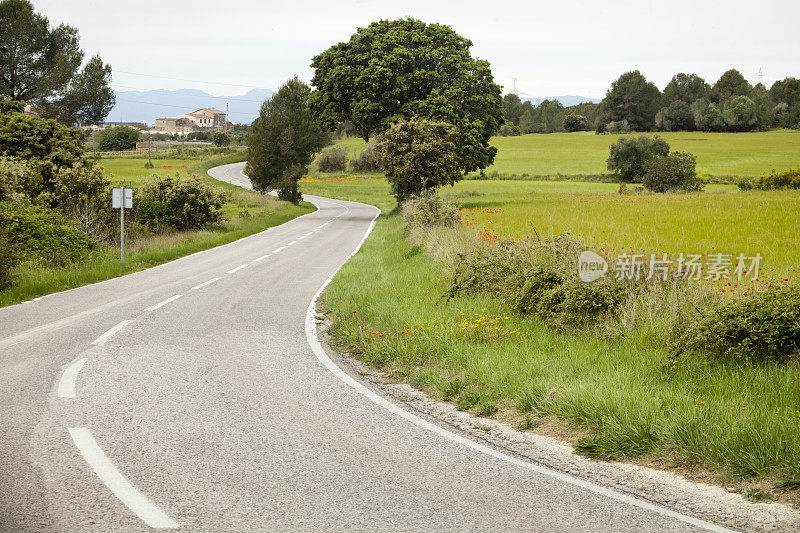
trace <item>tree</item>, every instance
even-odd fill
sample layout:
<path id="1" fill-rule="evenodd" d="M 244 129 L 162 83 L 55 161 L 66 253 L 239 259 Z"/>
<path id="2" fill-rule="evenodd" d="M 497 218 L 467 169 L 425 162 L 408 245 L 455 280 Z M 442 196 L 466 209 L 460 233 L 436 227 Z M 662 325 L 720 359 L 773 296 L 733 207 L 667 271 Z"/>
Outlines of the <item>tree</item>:
<path id="1" fill-rule="evenodd" d="M 502 100 L 502 111 L 504 122 L 519 125 L 519 120 L 521 116 L 525 111 L 525 110 L 519 97 L 515 94 L 510 93 L 504 96 Z"/>
<path id="2" fill-rule="evenodd" d="M 725 128 L 725 123 L 722 117 L 722 114 L 717 105 L 709 103 L 705 101 L 699 101 L 692 107 L 695 109 L 694 113 L 695 123 L 698 130 L 703 131 L 720 131 Z"/>
<path id="3" fill-rule="evenodd" d="M 435 188 L 454 183 L 461 179 L 464 171 L 459 156 L 459 147 L 462 143 L 460 130 L 449 123 L 414 118 L 408 121 L 402 119 L 376 138 L 375 149 L 379 164 L 384 171 L 398 202 L 402 202 L 413 195 L 418 195 Z"/>
<path id="4" fill-rule="evenodd" d="M 230 145 L 232 141 L 231 136 L 227 132 L 219 131 L 215 131 L 212 135 L 212 141 L 215 146 L 221 147 Z"/>
<path id="5" fill-rule="evenodd" d="M 667 131 L 691 131 L 695 129 L 695 124 L 694 115 L 689 105 L 682 100 L 675 100 L 667 107 L 662 109 L 656 116 L 656 126 L 660 129 Z"/>
<path id="6" fill-rule="evenodd" d="M 733 96 L 725 102 L 722 113 L 722 117 L 727 128 L 731 131 L 748 131 L 754 129 L 757 124 L 757 110 L 756 105 L 748 96 Z"/>
<path id="7" fill-rule="evenodd" d="M 555 99 L 551 100 L 546 99 L 539 104 L 536 109 L 539 118 L 539 122 L 542 124 L 544 133 L 551 133 L 563 131 L 563 125 L 566 114 L 565 110 L 562 104 Z"/>
<path id="8" fill-rule="evenodd" d="M 723 103 L 730 98 L 734 96 L 747 96 L 750 92 L 752 88 L 747 81 L 737 69 L 730 69 L 724 73 L 714 85 L 709 93 L 712 102 Z"/>
<path id="9" fill-rule="evenodd" d="M 51 29 L 47 17 L 35 12 L 31 3 L 26 0 L 1 0 L 0 5 L 0 95 L 35 104 L 42 114 L 49 117 L 56 117 L 64 123 L 78 118 L 91 123 L 101 122 L 114 103 L 113 94 L 108 86 L 110 81 L 110 67 L 103 64 L 99 56 L 94 56 L 80 73 L 79 69 L 84 55 L 78 46 L 78 34 L 75 28 L 63 24 Z"/>
<path id="10" fill-rule="evenodd" d="M 313 58 L 311 66 L 316 69 L 311 83 L 316 89 L 311 98 L 311 108 L 328 131 L 334 130 L 339 122 L 351 121 L 357 133 L 365 139 L 384 131 L 401 118 L 423 117 L 431 120 L 448 122 L 461 131 L 458 149 L 460 166 L 467 172 L 485 168 L 493 162 L 497 150 L 488 143 L 503 123 L 500 88 L 494 81 L 488 62 L 473 58 L 469 51 L 472 42 L 460 36 L 447 25 L 430 24 L 408 18 L 394 21 L 381 20 L 357 31 L 348 42 L 337 44 Z"/>
<path id="11" fill-rule="evenodd" d="M 617 174 L 623 181 L 632 182 L 644 175 L 647 162 L 652 158 L 658 156 L 666 156 L 669 152 L 669 144 L 662 138 L 657 135 L 652 136 L 641 134 L 636 137 L 624 136 L 618 138 L 616 143 L 610 146 L 609 156 L 607 160 L 607 168 Z"/>
<path id="12" fill-rule="evenodd" d="M 647 131 L 653 128 L 655 124 L 655 116 L 658 110 L 661 96 L 659 90 L 652 82 L 648 82 L 640 72 L 638 70 L 625 73 L 613 82 L 602 103 L 606 122 L 616 122 L 627 121 L 631 128 L 636 131 Z"/>
<path id="13" fill-rule="evenodd" d="M 695 74 L 677 73 L 670 81 L 663 91 L 661 104 L 663 108 L 667 108 L 674 102 L 681 101 L 688 105 L 690 105 L 697 100 L 706 98 L 710 88 L 703 78 Z"/>
<path id="14" fill-rule="evenodd" d="M 322 129 L 319 123 L 309 108 L 310 87 L 302 82 L 295 76 L 280 87 L 277 93 L 262 105 L 259 117 L 253 124 L 247 136 L 249 177 L 254 188 L 260 192 L 278 188 L 280 197 L 298 204 L 300 200 L 297 183 L 302 176 L 306 174 L 313 155 L 329 142 L 329 137 Z"/>
<path id="15" fill-rule="evenodd" d="M 586 117 L 582 115 L 576 114 L 569 114 L 564 118 L 563 125 L 564 130 L 568 132 L 586 131 L 590 129 L 589 123 Z"/>
<path id="16" fill-rule="evenodd" d="M 140 133 L 137 129 L 126 126 L 118 126 L 110 128 L 106 128 L 99 133 L 98 144 L 101 151 L 121 151 L 134 149 L 140 137 Z"/>

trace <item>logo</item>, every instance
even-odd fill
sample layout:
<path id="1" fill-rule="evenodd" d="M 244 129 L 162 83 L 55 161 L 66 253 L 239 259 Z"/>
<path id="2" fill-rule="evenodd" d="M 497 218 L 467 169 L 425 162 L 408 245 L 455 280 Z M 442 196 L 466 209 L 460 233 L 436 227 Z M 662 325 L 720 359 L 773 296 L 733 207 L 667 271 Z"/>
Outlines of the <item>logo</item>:
<path id="1" fill-rule="evenodd" d="M 581 280 L 587 283 L 592 282 L 604 276 L 609 267 L 607 262 L 604 258 L 592 251 L 583 251 L 580 255 L 578 261 L 578 273 Z"/>

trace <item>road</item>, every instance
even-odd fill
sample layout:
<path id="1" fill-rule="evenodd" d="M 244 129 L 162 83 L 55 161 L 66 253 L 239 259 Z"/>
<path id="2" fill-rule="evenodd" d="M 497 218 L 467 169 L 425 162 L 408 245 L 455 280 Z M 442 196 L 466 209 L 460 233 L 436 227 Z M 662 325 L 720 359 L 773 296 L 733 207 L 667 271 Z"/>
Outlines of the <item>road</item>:
<path id="1" fill-rule="evenodd" d="M 147 530 L 152 527 L 204 531 L 696 531 L 716 529 L 712 525 L 531 463 L 480 443 L 397 406 L 334 362 L 316 340 L 312 302 L 321 287 L 361 243 L 378 212 L 374 207 L 306 195 L 319 210 L 262 233 L 149 270 L 0 310 L 0 374 L 2 378 L 0 425 L 0 530 L 13 531 Z M 239 164 L 211 169 L 212 176 L 249 187 Z"/>

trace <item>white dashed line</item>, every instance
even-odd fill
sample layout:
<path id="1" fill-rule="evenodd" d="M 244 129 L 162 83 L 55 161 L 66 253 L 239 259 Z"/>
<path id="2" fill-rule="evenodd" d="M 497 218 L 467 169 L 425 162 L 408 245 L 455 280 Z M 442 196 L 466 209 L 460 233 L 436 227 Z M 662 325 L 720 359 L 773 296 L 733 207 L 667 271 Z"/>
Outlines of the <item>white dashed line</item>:
<path id="1" fill-rule="evenodd" d="M 241 265 L 228 271 L 227 270 L 227 274 L 232 274 L 249 266 L 249 264 L 245 264 Z"/>
<path id="2" fill-rule="evenodd" d="M 178 299 L 182 297 L 183 296 L 182 294 L 178 294 L 169 298 L 150 307 L 146 308 L 146 311 L 153 311 Z"/>
<path id="3" fill-rule="evenodd" d="M 270 257 L 271 254 L 266 254 L 264 255 L 259 257 L 253 260 L 253 262 L 258 262 Z"/>
<path id="4" fill-rule="evenodd" d="M 77 377 L 81 369 L 88 359 L 86 357 L 73 362 L 67 367 L 63 373 L 58 386 L 58 398 L 75 398 L 76 394 L 75 390 Z"/>
<path id="5" fill-rule="evenodd" d="M 171 518 L 136 488 L 113 464 L 100 447 L 87 428 L 67 428 L 76 446 L 85 460 L 100 479 L 115 496 L 151 528 L 177 528 L 181 525 Z"/>
<path id="6" fill-rule="evenodd" d="M 303 236 L 298 237 L 297 241 L 298 239 L 298 241 L 303 239 L 307 237 L 307 235 L 303 235 Z"/>
<path id="7" fill-rule="evenodd" d="M 308 236 L 312 235 L 313 231 L 307 233 L 303 236 Z"/>
<path id="8" fill-rule="evenodd" d="M 128 324 L 133 321 L 129 320 L 124 320 L 107 331 L 91 343 L 93 345 L 102 345 L 106 343 L 110 338 L 124 328 Z"/>
<path id="9" fill-rule="evenodd" d="M 295 240 L 290 242 L 285 246 L 291 246 L 297 243 L 299 241 Z"/>
<path id="10" fill-rule="evenodd" d="M 272 253 L 278 253 L 287 248 L 286 247 L 285 245 L 274 250 L 273 251 Z"/>
<path id="11" fill-rule="evenodd" d="M 207 286 L 217 281 L 222 278 L 216 277 L 193 287 L 192 290 L 196 290 Z"/>

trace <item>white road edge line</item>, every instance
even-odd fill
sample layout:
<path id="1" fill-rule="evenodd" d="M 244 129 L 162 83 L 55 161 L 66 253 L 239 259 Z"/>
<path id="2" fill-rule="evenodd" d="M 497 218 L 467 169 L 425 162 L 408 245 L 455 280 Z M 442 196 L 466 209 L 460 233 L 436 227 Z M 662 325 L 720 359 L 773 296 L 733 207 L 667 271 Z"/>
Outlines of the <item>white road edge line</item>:
<path id="1" fill-rule="evenodd" d="M 258 262 L 270 257 L 271 254 L 266 254 L 264 255 L 259 257 L 253 260 L 253 262 Z"/>
<path id="2" fill-rule="evenodd" d="M 308 235 L 301 235 L 303 236 L 298 237 L 297 241 L 298 239 L 298 241 L 306 238 L 307 236 Z"/>
<path id="3" fill-rule="evenodd" d="M 222 278 L 216 277 L 193 287 L 192 286 L 192 290 L 195 290 L 200 289 L 209 285 L 217 281 Z"/>
<path id="4" fill-rule="evenodd" d="M 73 362 L 65 369 L 59 382 L 57 396 L 60 398 L 76 398 L 76 383 L 78 375 L 84 364 L 87 362 L 88 358 L 82 358 Z"/>
<path id="5" fill-rule="evenodd" d="M 153 311 L 174 301 L 182 297 L 184 295 L 182 294 L 178 294 L 145 309 L 149 312 Z"/>
<path id="6" fill-rule="evenodd" d="M 119 323 L 94 340 L 91 344 L 99 346 L 105 344 L 110 338 L 121 330 L 130 323 L 133 321 L 131 320 L 124 320 Z"/>
<path id="7" fill-rule="evenodd" d="M 375 226 L 379 210 L 360 242 L 353 251 L 316 292 L 307 309 L 305 324 L 307 341 L 319 362 L 340 380 L 376 404 L 416 425 L 421 428 L 483 454 L 567 483 L 618 501 L 672 518 L 691 525 L 715 532 L 730 532 L 734 531 L 723 526 L 685 515 L 667 508 L 597 484 L 545 466 L 536 464 L 502 452 L 488 446 L 442 428 L 396 405 L 365 386 L 349 375 L 328 357 L 318 338 L 316 328 L 316 303 L 323 291 L 346 262 L 357 253 Z"/>
<path id="8" fill-rule="evenodd" d="M 286 247 L 285 245 L 274 250 L 273 251 L 272 253 L 278 253 L 287 248 Z"/>
<path id="9" fill-rule="evenodd" d="M 241 265 L 228 271 L 227 270 L 227 274 L 232 274 L 249 266 L 249 264 L 245 264 Z"/>
<path id="10" fill-rule="evenodd" d="M 111 492 L 125 505 L 151 528 L 168 529 L 179 528 L 180 524 L 171 518 L 136 488 L 113 464 L 100 447 L 87 428 L 67 428 L 73 441 L 83 457 L 95 473 Z"/>
<path id="11" fill-rule="evenodd" d="M 295 240 L 290 242 L 285 246 L 291 246 L 297 243 L 299 241 Z"/>

